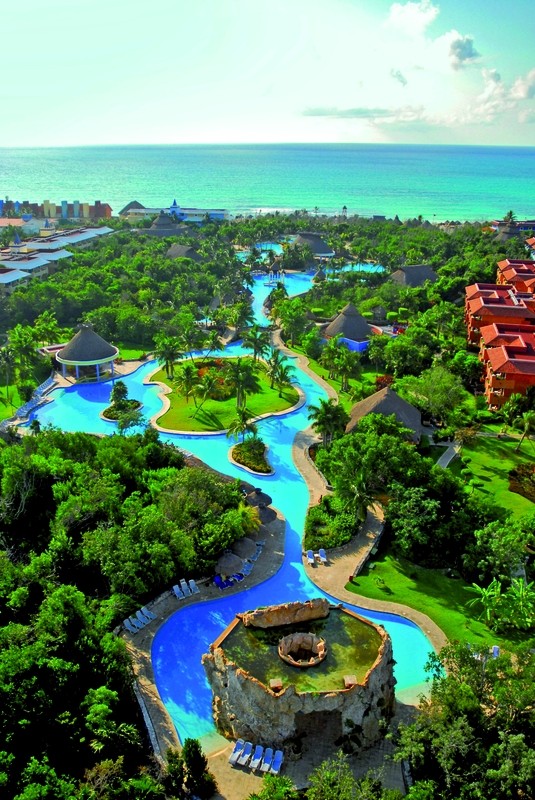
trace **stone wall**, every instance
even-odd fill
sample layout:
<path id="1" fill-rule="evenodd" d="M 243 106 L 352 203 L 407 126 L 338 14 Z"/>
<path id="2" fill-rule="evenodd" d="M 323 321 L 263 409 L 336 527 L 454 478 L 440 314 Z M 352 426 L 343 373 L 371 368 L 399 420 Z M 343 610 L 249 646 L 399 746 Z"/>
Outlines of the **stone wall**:
<path id="1" fill-rule="evenodd" d="M 252 611 L 237 615 L 245 627 L 252 626 L 262 628 L 268 628 L 294 624 L 327 617 L 329 615 L 330 603 L 324 598 L 318 598 L 302 602 L 295 602 L 262 608 Z"/>
<path id="2" fill-rule="evenodd" d="M 300 693 L 292 686 L 275 693 L 248 673 L 226 658 L 224 650 L 220 647 L 212 648 L 210 653 L 203 656 L 203 662 L 213 693 L 214 718 L 219 732 L 231 738 L 243 738 L 266 745 L 282 746 L 297 734 L 296 715 L 323 712 L 339 712 L 342 734 L 351 735 L 352 740 L 360 747 L 371 746 L 383 736 L 381 722 L 392 715 L 395 698 L 391 639 L 383 628 L 374 626 L 381 636 L 382 642 L 375 662 L 366 675 L 363 682 L 337 691 Z"/>

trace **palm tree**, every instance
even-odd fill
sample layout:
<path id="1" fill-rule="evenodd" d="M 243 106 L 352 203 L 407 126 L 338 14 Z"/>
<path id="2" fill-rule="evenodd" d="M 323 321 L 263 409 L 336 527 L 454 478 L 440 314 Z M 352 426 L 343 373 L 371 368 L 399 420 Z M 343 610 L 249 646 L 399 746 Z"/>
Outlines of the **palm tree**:
<path id="1" fill-rule="evenodd" d="M 189 402 L 189 398 L 193 397 L 195 406 L 196 405 L 195 394 L 195 390 L 199 382 L 199 376 L 196 367 L 190 362 L 189 362 L 182 365 L 175 381 L 175 385 L 179 393 L 185 397 L 187 405 Z"/>
<path id="2" fill-rule="evenodd" d="M 235 416 L 228 428 L 226 433 L 227 437 L 235 436 L 239 439 L 240 434 L 242 437 L 242 442 L 245 441 L 245 437 L 247 433 L 251 433 L 255 438 L 258 431 L 257 425 L 250 419 L 248 410 L 244 407 L 239 407 Z"/>
<path id="3" fill-rule="evenodd" d="M 209 332 L 206 337 L 203 345 L 207 352 L 206 353 L 203 360 L 206 360 L 213 351 L 221 349 L 222 343 L 218 331 L 214 329 Z"/>
<path id="4" fill-rule="evenodd" d="M 308 406 L 309 411 L 308 418 L 313 420 L 312 426 L 316 432 L 322 436 L 322 443 L 325 448 L 331 442 L 336 435 L 344 432 L 349 418 L 344 408 L 336 403 L 332 397 L 327 400 L 321 399 L 318 406 L 312 404 Z"/>
<path id="5" fill-rule="evenodd" d="M 57 321 L 55 313 L 50 311 L 44 311 L 34 320 L 34 329 L 37 342 L 43 345 L 48 345 L 57 342 L 61 336 L 61 329 Z"/>
<path id="6" fill-rule="evenodd" d="M 174 375 L 174 367 L 177 360 L 182 357 L 182 354 L 178 338 L 169 336 L 164 334 L 160 334 L 155 337 L 154 355 L 158 363 L 163 364 L 168 379 L 172 379 Z"/>
<path id="7" fill-rule="evenodd" d="M 333 379 L 337 374 L 338 357 L 340 348 L 340 334 L 330 339 L 324 346 L 319 361 L 328 371 L 328 375 L 329 379 Z"/>
<path id="8" fill-rule="evenodd" d="M 346 346 L 341 346 L 335 359 L 336 369 L 341 379 L 341 391 L 345 392 L 349 391 L 349 377 L 357 378 L 361 375 L 360 355 L 356 352 L 349 350 Z"/>
<path id="9" fill-rule="evenodd" d="M 344 509 L 353 513 L 359 522 L 363 522 L 366 518 L 368 506 L 372 503 L 374 499 L 368 484 L 369 479 L 363 468 L 355 468 L 355 464 L 349 464 L 346 460 L 340 463 L 340 468 L 336 470 L 336 479 L 334 483 L 337 494 L 344 503 Z"/>
<path id="10" fill-rule="evenodd" d="M 255 364 L 249 359 L 238 358 L 235 360 L 230 360 L 225 363 L 226 379 L 227 384 L 236 392 L 236 406 L 238 409 L 245 406 L 246 398 L 246 393 L 257 393 L 260 387 L 255 372 Z"/>
<path id="11" fill-rule="evenodd" d="M 0 349 L 0 366 L 4 371 L 6 394 L 6 405 L 9 404 L 13 409 L 13 406 L 9 392 L 9 387 L 11 383 L 15 365 L 15 353 L 12 347 L 7 344 L 4 348 Z"/>
<path id="12" fill-rule="evenodd" d="M 8 333 L 8 344 L 12 351 L 19 370 L 19 377 L 23 378 L 32 367 L 36 359 L 36 341 L 33 329 L 29 326 L 25 326 L 18 324 Z"/>
<path id="13" fill-rule="evenodd" d="M 466 587 L 467 591 L 478 595 L 467 603 L 468 606 L 473 606 L 479 603 L 483 606 L 483 611 L 481 616 L 484 616 L 487 626 L 492 627 L 496 616 L 497 610 L 502 598 L 501 589 L 501 583 L 494 577 L 492 581 L 487 587 L 482 587 L 474 582 L 471 587 Z"/>
<path id="14" fill-rule="evenodd" d="M 214 393 L 218 387 L 220 379 L 220 376 L 215 368 L 208 370 L 196 384 L 194 388 L 195 394 L 201 397 L 201 401 L 192 417 L 195 418 L 197 414 L 202 408 L 207 399 L 209 399 Z"/>
<path id="15" fill-rule="evenodd" d="M 270 381 L 270 388 L 273 389 L 276 378 L 280 368 L 283 364 L 285 360 L 285 357 L 279 349 L 273 349 L 267 362 L 266 373 Z"/>
<path id="16" fill-rule="evenodd" d="M 525 437 L 531 433 L 531 431 L 535 429 L 535 411 L 528 411 L 523 414 L 522 415 L 521 419 L 523 427 L 523 431 L 520 439 L 516 448 L 514 449 L 517 453 Z"/>
<path id="17" fill-rule="evenodd" d="M 269 348 L 270 340 L 270 335 L 269 330 L 255 323 L 243 336 L 242 347 L 250 347 L 253 351 L 253 362 L 265 355 Z"/>
<path id="18" fill-rule="evenodd" d="M 296 369 L 292 365 L 285 363 L 281 363 L 278 368 L 275 378 L 275 382 L 279 391 L 279 397 L 282 397 L 282 390 L 287 387 L 290 386 Z"/>

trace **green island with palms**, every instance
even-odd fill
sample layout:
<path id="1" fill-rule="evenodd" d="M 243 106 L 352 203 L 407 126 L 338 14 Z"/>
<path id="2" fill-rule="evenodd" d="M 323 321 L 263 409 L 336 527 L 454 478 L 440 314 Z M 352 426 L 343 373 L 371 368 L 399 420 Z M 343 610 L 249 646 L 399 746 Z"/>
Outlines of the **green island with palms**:
<path id="1" fill-rule="evenodd" d="M 197 432 L 228 431 L 239 438 L 251 432 L 251 420 L 267 414 L 281 412 L 293 407 L 299 401 L 299 394 L 291 384 L 292 367 L 286 363 L 278 350 L 274 350 L 267 363 L 250 357 L 186 360 L 159 370 L 151 377 L 152 382 L 159 382 L 172 389 L 168 396 L 170 403 L 169 409 L 158 419 L 159 426 L 172 430 Z"/>

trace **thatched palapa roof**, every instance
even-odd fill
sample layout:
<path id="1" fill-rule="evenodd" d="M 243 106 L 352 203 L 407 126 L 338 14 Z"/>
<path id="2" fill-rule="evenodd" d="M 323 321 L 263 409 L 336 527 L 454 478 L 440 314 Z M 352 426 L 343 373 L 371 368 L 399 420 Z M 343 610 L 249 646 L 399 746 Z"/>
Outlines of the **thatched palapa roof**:
<path id="1" fill-rule="evenodd" d="M 199 254 L 192 246 L 179 244 L 178 243 L 172 245 L 168 250 L 166 254 L 167 258 L 188 258 L 192 260 L 197 262 L 201 261 L 201 257 Z"/>
<path id="2" fill-rule="evenodd" d="M 386 387 L 354 405 L 350 413 L 350 420 L 346 427 L 346 433 L 352 432 L 357 426 L 359 421 L 365 416 L 371 413 L 378 413 L 388 416 L 394 414 L 397 420 L 412 432 L 412 440 L 416 442 L 421 438 L 421 415 L 420 411 L 398 395 L 392 388 Z"/>
<path id="3" fill-rule="evenodd" d="M 75 335 L 65 347 L 57 353 L 56 358 L 61 363 L 84 365 L 89 365 L 112 360 L 118 356 L 118 348 L 110 344 L 94 331 L 90 325 L 83 324 Z"/>
<path id="4" fill-rule="evenodd" d="M 433 283 L 438 280 L 438 276 L 434 269 L 429 265 L 406 265 L 392 273 L 391 278 L 395 282 L 404 286 L 414 288 L 423 286 L 426 281 Z"/>
<path id="5" fill-rule="evenodd" d="M 339 334 L 344 338 L 354 341 L 361 341 L 367 339 L 371 334 L 370 328 L 366 320 L 357 310 L 353 304 L 348 303 L 342 310 L 338 316 L 328 325 L 324 332 L 325 337 L 331 338 Z"/>
<path id="6" fill-rule="evenodd" d="M 293 246 L 303 246 L 307 245 L 312 251 L 314 257 L 319 258 L 324 257 L 326 258 L 334 256 L 334 252 L 318 234 L 310 233 L 300 233 L 293 242 Z"/>

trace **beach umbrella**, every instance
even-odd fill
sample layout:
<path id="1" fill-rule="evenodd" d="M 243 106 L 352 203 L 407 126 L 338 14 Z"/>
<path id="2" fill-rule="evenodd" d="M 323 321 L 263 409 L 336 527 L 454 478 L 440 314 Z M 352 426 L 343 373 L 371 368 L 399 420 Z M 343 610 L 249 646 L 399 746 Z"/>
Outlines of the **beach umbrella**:
<path id="1" fill-rule="evenodd" d="M 222 575 L 228 576 L 240 572 L 243 567 L 243 560 L 233 553 L 226 553 L 220 557 L 216 565 L 216 573 Z"/>
<path id="2" fill-rule="evenodd" d="M 256 542 L 246 536 L 233 544 L 232 547 L 233 553 L 240 557 L 242 559 L 248 559 L 256 553 L 257 547 Z"/>

